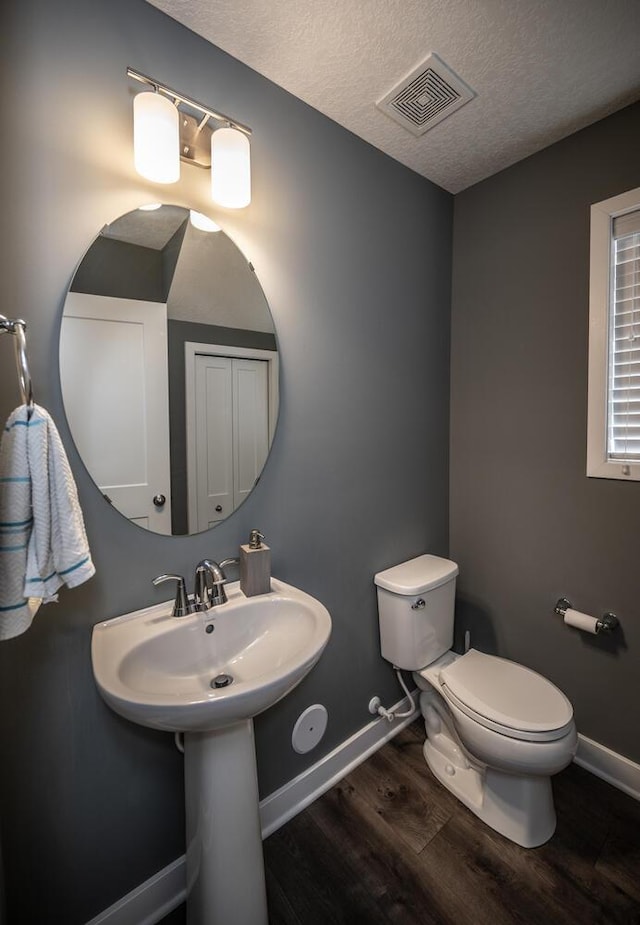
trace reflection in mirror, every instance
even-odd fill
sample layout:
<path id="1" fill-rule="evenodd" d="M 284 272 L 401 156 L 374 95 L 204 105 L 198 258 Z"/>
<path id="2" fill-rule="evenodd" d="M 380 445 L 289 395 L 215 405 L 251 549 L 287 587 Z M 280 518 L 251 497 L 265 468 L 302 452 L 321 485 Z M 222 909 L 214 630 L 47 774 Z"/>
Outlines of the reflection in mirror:
<path id="1" fill-rule="evenodd" d="M 105 226 L 80 263 L 66 297 L 61 327 L 60 366 L 64 406 L 72 435 L 85 465 L 106 499 L 132 522 L 158 533 L 181 535 L 205 530 L 227 518 L 249 494 L 259 478 L 273 439 L 278 409 L 278 357 L 274 327 L 269 308 L 252 266 L 223 231 L 201 230 L 207 225 L 181 207 L 163 206 L 135 210 Z"/>

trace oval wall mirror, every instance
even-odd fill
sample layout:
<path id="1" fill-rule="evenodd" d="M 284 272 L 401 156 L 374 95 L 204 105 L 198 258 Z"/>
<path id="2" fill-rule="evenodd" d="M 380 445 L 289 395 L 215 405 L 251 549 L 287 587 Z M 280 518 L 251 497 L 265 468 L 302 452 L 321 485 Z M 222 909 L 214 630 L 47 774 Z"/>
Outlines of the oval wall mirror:
<path id="1" fill-rule="evenodd" d="M 274 326 L 268 304 L 253 268 L 228 236 L 199 215 L 174 205 L 139 208 L 105 226 L 81 261 L 65 299 L 60 336 L 60 369 L 64 405 L 72 436 L 85 465 L 104 498 L 132 522 L 157 533 L 181 536 L 206 530 L 224 520 L 243 502 L 259 479 L 273 439 L 278 411 L 278 355 Z"/>

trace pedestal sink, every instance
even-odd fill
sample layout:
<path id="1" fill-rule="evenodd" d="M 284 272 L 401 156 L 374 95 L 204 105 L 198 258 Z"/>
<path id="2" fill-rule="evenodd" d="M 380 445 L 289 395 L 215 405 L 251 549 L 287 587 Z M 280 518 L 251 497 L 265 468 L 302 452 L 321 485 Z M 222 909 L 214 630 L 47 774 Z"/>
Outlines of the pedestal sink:
<path id="1" fill-rule="evenodd" d="M 101 694 L 111 708 L 133 722 L 162 730 L 184 733 L 187 837 L 187 923 L 191 925 L 267 925 L 267 918 L 252 718 L 288 694 L 314 666 L 327 643 L 331 630 L 331 618 L 322 604 L 304 592 L 273 578 L 271 593 L 246 599 L 237 583 L 227 585 L 228 602 L 203 613 L 179 618 L 171 617 L 172 603 L 163 603 L 95 625 L 92 638 L 93 673 Z"/>

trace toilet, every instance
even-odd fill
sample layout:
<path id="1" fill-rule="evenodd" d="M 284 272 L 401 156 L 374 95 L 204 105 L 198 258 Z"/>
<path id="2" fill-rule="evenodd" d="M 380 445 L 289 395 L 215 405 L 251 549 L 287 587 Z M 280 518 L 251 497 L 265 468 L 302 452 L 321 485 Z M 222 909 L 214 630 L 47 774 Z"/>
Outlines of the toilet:
<path id="1" fill-rule="evenodd" d="M 430 555 L 423 555 L 376 574 L 382 656 L 396 668 L 413 672 L 413 679 L 420 691 L 420 705 L 427 736 L 424 748 L 426 763 L 439 781 L 486 824 L 526 849 L 541 845 L 553 835 L 556 823 L 550 777 L 570 764 L 578 743 L 571 702 L 545 677 L 517 663 L 470 648 L 463 656 L 452 652 L 455 590 L 458 566 L 450 560 Z"/>

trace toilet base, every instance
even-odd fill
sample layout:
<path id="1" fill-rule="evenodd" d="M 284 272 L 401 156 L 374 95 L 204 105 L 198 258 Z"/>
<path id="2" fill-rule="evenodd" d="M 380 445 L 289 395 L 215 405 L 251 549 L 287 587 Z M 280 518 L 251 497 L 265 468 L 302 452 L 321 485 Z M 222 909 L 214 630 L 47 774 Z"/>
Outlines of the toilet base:
<path id="1" fill-rule="evenodd" d="M 437 779 L 480 819 L 496 831 L 522 847 L 529 848 L 540 846 L 550 839 L 556 829 L 556 819 L 550 777 L 506 774 L 490 768 L 477 769 L 466 760 L 459 764 L 450 754 L 445 754 L 427 739 L 423 751 L 427 764 Z"/>

